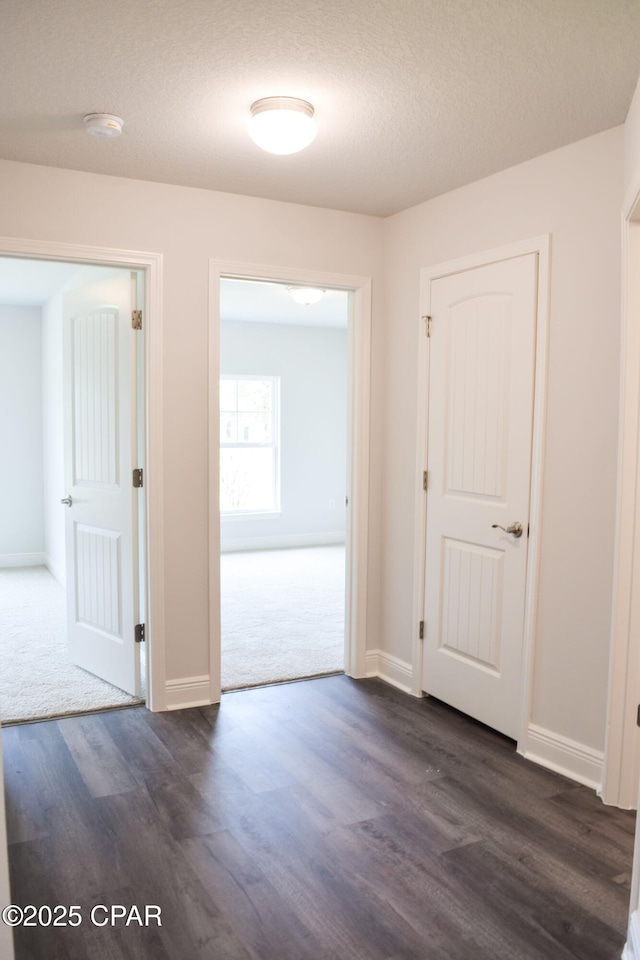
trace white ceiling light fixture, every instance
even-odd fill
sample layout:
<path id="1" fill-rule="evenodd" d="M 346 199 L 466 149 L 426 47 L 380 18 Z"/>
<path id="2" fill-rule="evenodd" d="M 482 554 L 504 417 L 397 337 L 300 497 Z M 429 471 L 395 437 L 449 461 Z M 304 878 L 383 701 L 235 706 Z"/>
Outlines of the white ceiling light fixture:
<path id="1" fill-rule="evenodd" d="M 303 305 L 310 305 L 318 303 L 322 298 L 325 292 L 324 290 L 318 288 L 308 287 L 287 287 L 288 290 L 294 301 Z"/>
<path id="2" fill-rule="evenodd" d="M 269 97 L 258 100 L 251 105 L 251 118 L 249 122 L 249 134 L 256 144 L 266 151 L 276 154 L 285 155 L 300 151 L 310 144 L 316 135 L 316 125 L 314 119 L 314 108 L 308 101 L 291 97 Z"/>
<path id="3" fill-rule="evenodd" d="M 93 113 L 84 116 L 83 120 L 87 131 L 92 136 L 104 138 L 116 138 L 122 133 L 123 121 L 120 117 L 114 115 L 97 113 Z"/>

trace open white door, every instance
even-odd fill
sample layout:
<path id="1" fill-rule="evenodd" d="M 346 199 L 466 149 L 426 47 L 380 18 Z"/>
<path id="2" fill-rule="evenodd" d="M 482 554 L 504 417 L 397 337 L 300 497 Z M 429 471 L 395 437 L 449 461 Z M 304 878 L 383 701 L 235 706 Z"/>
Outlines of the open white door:
<path id="1" fill-rule="evenodd" d="M 64 295 L 65 470 L 67 504 L 59 509 L 66 509 L 67 594 L 70 658 L 78 665 L 131 694 L 140 696 L 140 660 L 135 639 L 139 600 L 137 549 L 137 493 L 132 483 L 136 445 L 136 335 L 131 323 L 134 283 L 131 272 L 113 270 L 108 279 L 70 291 Z"/>
<path id="2" fill-rule="evenodd" d="M 436 279 L 431 282 L 428 444 L 428 473 L 424 623 L 425 627 L 423 683 L 425 691 L 516 740 L 520 720 L 533 413 L 537 287 L 537 254 L 527 254 Z"/>

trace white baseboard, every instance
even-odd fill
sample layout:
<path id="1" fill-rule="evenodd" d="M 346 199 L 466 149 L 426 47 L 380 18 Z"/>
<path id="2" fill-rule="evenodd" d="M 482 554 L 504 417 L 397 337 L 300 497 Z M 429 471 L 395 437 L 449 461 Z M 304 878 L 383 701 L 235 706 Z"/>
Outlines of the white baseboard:
<path id="1" fill-rule="evenodd" d="M 413 689 L 413 672 L 411 664 L 381 650 L 367 651 L 365 665 L 365 677 L 376 677 L 405 692 L 411 694 Z"/>
<path id="2" fill-rule="evenodd" d="M 528 759 L 598 791 L 601 787 L 604 755 L 599 751 L 531 723 L 527 732 L 524 744 L 518 743 L 518 752 Z"/>
<path id="3" fill-rule="evenodd" d="M 634 911 L 631 915 L 629 923 L 627 941 L 622 956 L 622 960 L 640 960 L 640 919 L 637 911 Z"/>
<path id="4" fill-rule="evenodd" d="M 221 544 L 221 553 L 254 551 L 276 549 L 297 548 L 345 544 L 345 532 L 332 532 L 302 535 L 288 535 L 272 537 L 246 538 L 237 538 L 225 540 Z"/>
<path id="5" fill-rule="evenodd" d="M 177 680 L 168 680 L 165 685 L 165 709 L 170 710 L 186 709 L 199 706 L 209 705 L 211 701 L 211 681 L 208 675 L 190 677 Z"/>
<path id="6" fill-rule="evenodd" d="M 0 554 L 0 568 L 23 567 L 46 565 L 46 556 L 44 552 L 39 552 L 35 553 Z"/>
<path id="7" fill-rule="evenodd" d="M 57 580 L 62 587 L 66 587 L 66 570 L 64 567 L 60 568 L 54 562 L 51 557 L 47 554 L 45 558 L 44 562 L 52 576 Z"/>

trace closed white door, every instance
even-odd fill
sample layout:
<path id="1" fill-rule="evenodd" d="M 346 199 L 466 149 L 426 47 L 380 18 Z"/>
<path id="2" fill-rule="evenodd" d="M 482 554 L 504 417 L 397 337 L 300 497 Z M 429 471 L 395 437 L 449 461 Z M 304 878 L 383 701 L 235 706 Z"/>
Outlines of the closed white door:
<path id="1" fill-rule="evenodd" d="M 140 659 L 134 633 L 138 620 L 137 493 L 131 481 L 136 447 L 135 336 L 131 323 L 133 280 L 130 271 L 114 271 L 108 279 L 72 291 L 64 295 L 65 468 L 67 505 L 60 505 L 66 512 L 67 594 L 70 657 L 77 665 L 134 695 L 140 695 Z"/>
<path id="2" fill-rule="evenodd" d="M 523 643 L 531 465 L 537 288 L 537 254 L 529 254 L 443 277 L 431 282 L 431 332 L 429 354 L 428 460 L 423 684 L 425 691 L 512 738 L 517 739 L 522 691 Z"/>

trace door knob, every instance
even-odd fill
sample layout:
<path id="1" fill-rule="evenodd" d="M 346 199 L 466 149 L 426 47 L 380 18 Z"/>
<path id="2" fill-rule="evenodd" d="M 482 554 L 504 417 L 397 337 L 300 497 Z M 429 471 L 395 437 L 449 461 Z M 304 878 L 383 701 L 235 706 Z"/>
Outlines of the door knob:
<path id="1" fill-rule="evenodd" d="M 499 524 L 492 524 L 492 528 L 497 528 L 501 529 L 507 533 L 512 535 L 516 538 L 520 538 L 523 533 L 523 525 L 519 522 L 515 522 L 506 528 Z"/>
<path id="2" fill-rule="evenodd" d="M 72 498 L 70 495 L 66 497 L 61 499 L 61 504 L 65 504 L 69 507 L 73 506 L 72 505 Z"/>

